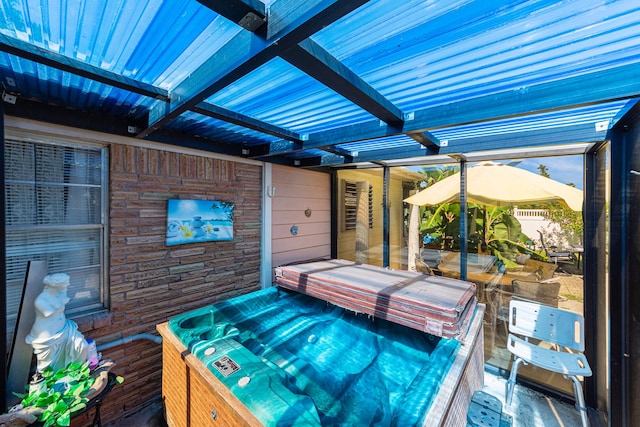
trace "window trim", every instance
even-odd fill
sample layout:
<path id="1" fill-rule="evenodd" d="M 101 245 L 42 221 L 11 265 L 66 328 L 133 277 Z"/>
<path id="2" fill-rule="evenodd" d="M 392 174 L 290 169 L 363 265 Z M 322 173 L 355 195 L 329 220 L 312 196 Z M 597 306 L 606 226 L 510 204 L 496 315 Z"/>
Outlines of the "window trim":
<path id="1" fill-rule="evenodd" d="M 89 141 L 75 136 L 67 136 L 43 134 L 31 132 L 20 129 L 5 127 L 4 141 L 14 140 L 27 143 L 42 144 L 81 149 L 92 149 L 99 150 L 101 158 L 100 164 L 101 170 L 101 193 L 100 197 L 103 208 L 100 213 L 103 230 L 100 237 L 100 246 L 102 251 L 100 259 L 100 278 L 101 282 L 100 291 L 100 301 L 66 310 L 68 317 L 75 317 L 102 312 L 109 309 L 111 305 L 110 295 L 109 254 L 109 241 L 110 237 L 109 214 L 110 209 L 109 198 L 110 191 L 109 144 Z"/>

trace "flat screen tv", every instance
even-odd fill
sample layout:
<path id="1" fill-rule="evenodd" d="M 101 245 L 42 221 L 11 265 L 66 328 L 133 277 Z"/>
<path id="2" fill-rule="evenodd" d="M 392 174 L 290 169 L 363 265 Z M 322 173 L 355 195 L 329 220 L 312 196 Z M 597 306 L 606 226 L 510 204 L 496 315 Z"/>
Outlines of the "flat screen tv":
<path id="1" fill-rule="evenodd" d="M 229 202 L 210 200 L 183 200 L 169 199 L 167 209 L 166 246 L 211 241 L 226 241 L 233 240 L 233 218 L 234 204 Z"/>

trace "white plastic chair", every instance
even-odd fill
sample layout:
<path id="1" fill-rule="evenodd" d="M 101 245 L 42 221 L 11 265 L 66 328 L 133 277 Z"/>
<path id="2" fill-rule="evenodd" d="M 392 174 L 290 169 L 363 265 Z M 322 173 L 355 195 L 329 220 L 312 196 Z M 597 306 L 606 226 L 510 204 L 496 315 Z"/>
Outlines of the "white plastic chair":
<path id="1" fill-rule="evenodd" d="M 580 315 L 569 311 L 530 302 L 512 299 L 509 306 L 509 334 L 507 346 L 510 352 L 514 355 L 514 359 L 509 379 L 506 385 L 506 404 L 510 406 L 515 385 L 518 368 L 521 363 L 534 365 L 560 374 L 572 380 L 577 401 L 576 406 L 580 413 L 583 426 L 589 425 L 582 389 L 578 376 L 591 376 L 592 372 L 586 358 L 583 354 L 571 351 L 584 352 L 584 318 Z M 558 350 L 539 346 L 545 342 L 553 344 Z M 529 338 L 540 340 L 539 344 L 528 342 Z M 513 334 L 521 335 L 523 339 Z"/>

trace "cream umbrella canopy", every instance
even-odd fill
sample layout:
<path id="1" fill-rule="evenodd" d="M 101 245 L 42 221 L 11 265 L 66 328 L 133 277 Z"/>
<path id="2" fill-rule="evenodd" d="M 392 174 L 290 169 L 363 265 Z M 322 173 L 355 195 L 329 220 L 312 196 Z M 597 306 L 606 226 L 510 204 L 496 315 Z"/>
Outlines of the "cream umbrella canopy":
<path id="1" fill-rule="evenodd" d="M 560 202 L 565 204 L 574 211 L 582 211 L 583 195 L 582 191 L 570 186 L 540 175 L 500 163 L 490 162 L 482 162 L 467 169 L 467 200 L 474 203 L 495 206 L 510 206 L 527 203 L 544 202 Z M 434 205 L 458 201 L 460 190 L 460 174 L 458 173 L 442 180 L 408 198 L 404 199 L 405 202 L 416 205 Z"/>

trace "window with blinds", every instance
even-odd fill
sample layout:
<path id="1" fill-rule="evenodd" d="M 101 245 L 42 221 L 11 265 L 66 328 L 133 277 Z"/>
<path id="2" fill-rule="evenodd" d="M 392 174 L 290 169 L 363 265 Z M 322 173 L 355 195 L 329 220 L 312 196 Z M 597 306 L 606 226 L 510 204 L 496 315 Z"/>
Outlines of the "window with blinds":
<path id="1" fill-rule="evenodd" d="M 358 209 L 357 182 L 349 181 L 344 180 L 344 230 L 355 230 L 356 226 Z M 368 220 L 369 224 L 369 228 L 373 228 L 373 188 L 370 184 L 368 187 L 368 208 L 369 216 Z"/>
<path id="2" fill-rule="evenodd" d="M 106 148 L 66 146 L 56 143 L 28 142 L 6 138 L 5 143 L 5 166 L 7 313 L 7 323 L 10 330 L 14 328 L 28 260 L 46 260 L 49 273 L 67 273 L 71 278 L 68 294 L 71 299 L 66 308 L 67 315 L 104 308 L 106 301 L 105 283 L 106 279 L 106 228 L 105 221 L 108 216 L 106 198 Z"/>

